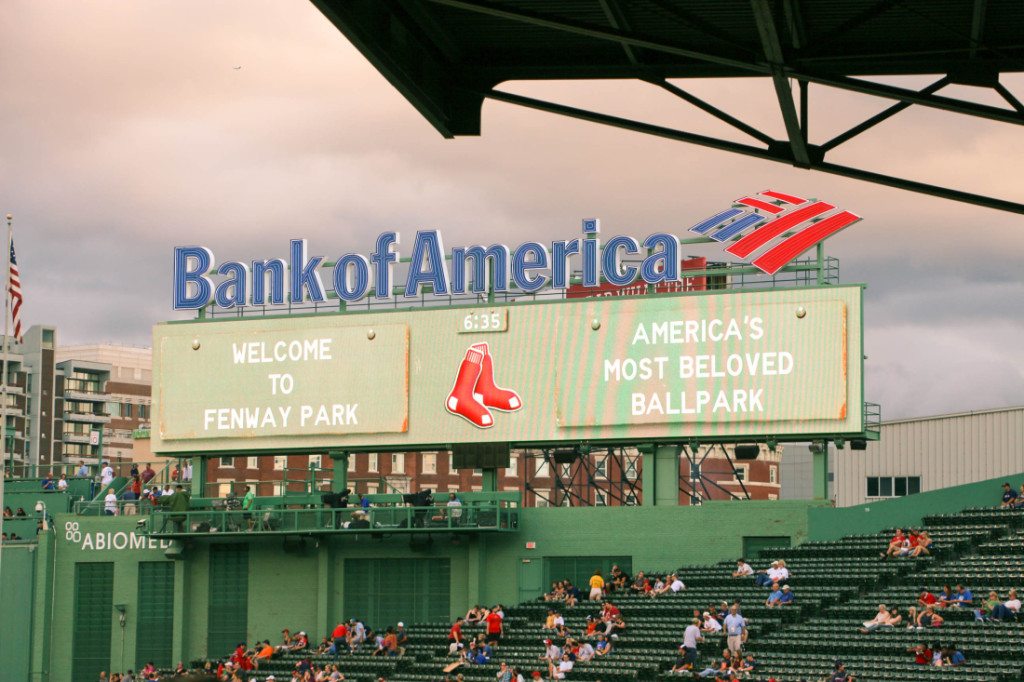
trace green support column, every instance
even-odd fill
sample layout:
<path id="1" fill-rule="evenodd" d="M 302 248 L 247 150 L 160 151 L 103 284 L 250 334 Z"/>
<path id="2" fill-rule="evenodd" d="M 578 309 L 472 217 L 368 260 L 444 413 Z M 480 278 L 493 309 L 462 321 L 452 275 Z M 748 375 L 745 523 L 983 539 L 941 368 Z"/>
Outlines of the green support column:
<path id="1" fill-rule="evenodd" d="M 642 506 L 679 506 L 679 456 L 681 452 L 681 446 L 675 445 L 659 445 L 643 451 L 643 470 L 642 474 L 643 492 Z"/>
<path id="2" fill-rule="evenodd" d="M 207 459 L 196 456 L 191 459 L 192 467 L 192 476 L 191 497 L 205 497 L 205 491 L 207 475 L 206 466 Z"/>
<path id="3" fill-rule="evenodd" d="M 176 560 L 174 564 L 174 571 L 175 591 L 173 597 L 172 652 L 172 662 L 187 660 L 186 654 L 189 650 L 187 622 L 187 587 L 189 562 L 184 560 Z M 195 466 L 193 466 L 193 475 L 195 476 Z"/>
<path id="4" fill-rule="evenodd" d="M 821 453 L 812 453 L 813 475 L 813 498 L 820 500 L 828 499 L 828 462 L 829 458 L 828 451 L 828 444 L 826 443 Z"/>
<path id="5" fill-rule="evenodd" d="M 347 477 L 350 453 L 346 451 L 330 451 L 328 454 L 332 461 L 333 467 L 332 492 L 341 492 L 347 488 Z"/>
<path id="6" fill-rule="evenodd" d="M 498 470 L 493 468 L 484 468 L 482 471 L 482 492 L 498 492 Z"/>
<path id="7" fill-rule="evenodd" d="M 330 610 L 330 574 L 331 568 L 329 543 L 324 538 L 318 548 L 318 571 L 317 608 L 317 623 L 322 632 L 331 632 L 336 623 L 332 622 Z"/>

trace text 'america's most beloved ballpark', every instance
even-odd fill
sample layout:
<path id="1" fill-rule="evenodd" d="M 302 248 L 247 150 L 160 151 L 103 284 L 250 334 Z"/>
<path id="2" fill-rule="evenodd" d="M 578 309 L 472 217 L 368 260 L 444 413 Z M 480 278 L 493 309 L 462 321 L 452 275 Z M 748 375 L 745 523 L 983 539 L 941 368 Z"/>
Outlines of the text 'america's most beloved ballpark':
<path id="1" fill-rule="evenodd" d="M 855 434 L 862 432 L 861 287 L 844 286 L 651 297 L 610 297 L 478 308 L 426 308 L 395 313 L 341 314 L 161 324 L 154 329 L 155 452 L 177 452 L 346 447 L 409 447 L 491 440 L 516 443 L 675 438 L 720 438 L 764 435 Z"/>

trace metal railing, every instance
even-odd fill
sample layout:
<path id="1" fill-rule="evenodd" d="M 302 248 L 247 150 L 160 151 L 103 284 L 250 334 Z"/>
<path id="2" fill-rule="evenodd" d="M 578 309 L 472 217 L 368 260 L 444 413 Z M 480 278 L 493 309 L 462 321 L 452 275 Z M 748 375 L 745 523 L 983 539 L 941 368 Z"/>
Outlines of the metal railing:
<path id="1" fill-rule="evenodd" d="M 871 432 L 880 433 L 882 423 L 881 410 L 880 404 L 869 402 L 865 402 L 863 415 L 864 431 Z"/>
<path id="2" fill-rule="evenodd" d="M 518 529 L 518 506 L 502 500 L 482 501 L 451 508 L 443 506 L 411 507 L 329 508 L 298 509 L 258 508 L 248 511 L 222 509 L 181 512 L 162 510 L 150 512 L 140 523 L 137 532 L 158 537 L 218 537 L 235 535 L 278 534 L 369 533 L 374 534 L 456 532 L 510 532 Z"/>
<path id="3" fill-rule="evenodd" d="M 199 318 L 238 318 L 299 313 L 376 312 L 431 307 L 451 307 L 532 302 L 566 299 L 566 291 L 548 288 L 537 292 L 523 292 L 510 283 L 508 291 L 501 292 L 436 295 L 426 286 L 416 297 L 404 297 L 404 287 L 395 286 L 391 296 L 385 299 L 376 299 L 371 290 L 363 300 L 348 303 L 341 301 L 333 291 L 327 292 L 326 302 L 306 301 L 294 303 L 289 300 L 282 304 L 252 305 L 239 306 L 229 309 L 220 309 L 212 302 L 196 313 Z M 793 261 L 774 275 L 769 275 L 747 263 L 709 262 L 706 269 L 685 269 L 680 272 L 682 278 L 705 278 L 706 291 L 741 289 L 760 289 L 805 286 L 834 285 L 839 283 L 839 260 L 833 257 L 824 257 L 819 264 L 817 258 L 806 258 Z M 573 286 L 582 284 L 582 272 L 574 272 L 569 281 Z M 622 263 L 639 266 L 642 261 L 623 259 Z M 325 261 L 321 267 L 333 267 L 333 262 Z M 702 238 L 689 241 L 716 243 Z M 402 275 L 396 269 L 396 277 L 400 282 Z M 649 293 L 654 294 L 654 287 L 647 287 Z M 647 286 L 641 281 L 638 286 Z"/>

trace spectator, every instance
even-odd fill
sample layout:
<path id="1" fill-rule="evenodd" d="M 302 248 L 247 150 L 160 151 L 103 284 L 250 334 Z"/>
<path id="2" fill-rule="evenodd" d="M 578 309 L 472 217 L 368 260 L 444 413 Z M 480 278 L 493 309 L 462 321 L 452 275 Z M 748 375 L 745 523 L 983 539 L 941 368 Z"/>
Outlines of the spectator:
<path id="1" fill-rule="evenodd" d="M 1021 602 L 1017 595 L 1016 589 L 1010 589 L 1007 601 L 993 607 L 989 615 L 990 619 L 995 620 L 1011 620 L 1015 619 L 1021 608 Z"/>
<path id="2" fill-rule="evenodd" d="M 113 488 L 109 488 L 104 499 L 104 514 L 108 516 L 113 516 L 117 514 L 118 508 L 118 502 L 117 497 Z"/>
<path id="3" fill-rule="evenodd" d="M 487 641 L 495 646 L 501 640 L 504 635 L 504 631 L 503 618 L 498 607 L 496 607 L 485 618 Z"/>
<path id="4" fill-rule="evenodd" d="M 602 657 L 608 655 L 612 649 L 612 644 L 610 640 L 606 638 L 604 634 L 598 636 L 598 640 L 594 646 L 595 652 L 595 656 Z"/>
<path id="5" fill-rule="evenodd" d="M 1003 487 L 1003 491 L 1000 508 L 1011 508 L 1017 505 L 1018 499 L 1018 493 L 1013 488 L 1009 482 L 1004 482 Z"/>
<path id="6" fill-rule="evenodd" d="M 683 658 L 692 667 L 696 663 L 698 643 L 705 640 L 699 626 L 700 621 L 694 617 L 684 631 L 682 648 L 684 653 Z"/>
<path id="7" fill-rule="evenodd" d="M 932 661 L 932 649 L 925 644 L 919 644 L 907 650 L 907 652 L 913 654 L 915 658 L 914 663 L 917 665 L 930 665 Z"/>
<path id="8" fill-rule="evenodd" d="M 348 641 L 350 652 L 354 654 L 358 649 L 367 639 L 367 632 L 365 624 L 361 621 L 355 618 L 350 618 L 349 627 Z"/>
<path id="9" fill-rule="evenodd" d="M 41 484 L 44 491 L 49 491 L 51 492 L 56 490 L 56 485 L 52 473 L 48 473 L 44 479 Z"/>
<path id="10" fill-rule="evenodd" d="M 916 604 L 920 607 L 935 606 L 939 600 L 935 595 L 929 592 L 926 588 L 922 587 L 920 590 L 920 594 Z"/>
<path id="11" fill-rule="evenodd" d="M 274 655 L 274 647 L 269 642 L 269 640 L 265 640 L 261 643 L 258 643 L 257 647 L 257 652 L 254 658 L 254 664 L 256 668 L 265 662 L 270 661 Z"/>
<path id="12" fill-rule="evenodd" d="M 509 667 L 507 663 L 503 661 L 500 666 L 495 676 L 498 682 L 512 682 L 513 678 L 513 671 Z"/>
<path id="13" fill-rule="evenodd" d="M 577 662 L 586 662 L 592 660 L 596 654 L 595 647 L 588 642 L 585 642 L 579 646 L 576 654 L 577 658 Z"/>
<path id="14" fill-rule="evenodd" d="M 1002 603 L 1001 602 L 996 591 L 990 591 L 987 599 L 982 602 L 981 608 L 975 609 L 974 610 L 975 621 L 981 621 L 990 620 L 990 615 L 994 608 Z"/>
<path id="15" fill-rule="evenodd" d="M 18 507 L 16 512 L 14 516 L 20 518 L 24 517 L 28 517 L 23 507 Z"/>
<path id="16" fill-rule="evenodd" d="M 103 466 L 101 472 L 101 486 L 106 487 L 110 485 L 114 478 L 114 473 L 112 468 L 108 462 L 103 462 Z"/>
<path id="17" fill-rule="evenodd" d="M 591 601 L 600 601 L 603 595 L 603 590 L 605 583 L 602 577 L 599 569 L 595 570 L 589 581 L 590 588 L 589 599 Z"/>
<path id="18" fill-rule="evenodd" d="M 855 676 L 847 671 L 844 663 L 840 661 L 835 661 L 834 669 L 829 678 L 828 677 L 829 682 L 852 682 L 855 680 Z"/>
<path id="19" fill-rule="evenodd" d="M 567 607 L 573 607 L 577 605 L 578 601 L 582 595 L 579 589 L 573 585 L 572 581 L 565 581 L 564 586 L 565 602 Z"/>
<path id="20" fill-rule="evenodd" d="M 243 518 L 246 522 L 249 531 L 252 531 L 254 527 L 254 520 L 252 515 L 252 511 L 255 500 L 255 495 L 250 486 L 245 486 L 242 504 Z"/>
<path id="21" fill-rule="evenodd" d="M 719 635 L 722 631 L 722 626 L 715 616 L 715 615 L 708 611 L 704 611 L 702 615 L 703 621 L 701 627 L 701 631 L 706 634 Z"/>
<path id="22" fill-rule="evenodd" d="M 772 562 L 769 568 L 764 571 L 758 573 L 755 578 L 755 585 L 769 588 L 772 584 L 777 582 L 781 584 L 785 583 L 789 577 L 789 572 L 785 565 L 785 561 L 780 560 Z"/>
<path id="23" fill-rule="evenodd" d="M 754 574 L 752 567 L 746 561 L 744 558 L 739 558 L 736 563 L 736 570 L 732 573 L 732 577 L 736 578 L 749 576 Z"/>
<path id="24" fill-rule="evenodd" d="M 410 643 L 409 637 L 403 622 L 399 622 L 395 633 L 398 649 L 398 654 L 400 657 L 404 656 Z"/>
<path id="25" fill-rule="evenodd" d="M 735 604 L 730 607 L 729 614 L 725 619 L 724 624 L 727 634 L 727 644 L 730 652 L 742 652 L 743 644 L 747 636 L 747 622 L 739 612 L 739 607 Z"/>
<path id="26" fill-rule="evenodd" d="M 75 476 L 79 478 L 89 478 L 90 474 L 88 465 L 83 461 L 80 464 L 80 466 L 76 472 Z"/>
<path id="27" fill-rule="evenodd" d="M 863 627 L 859 631 L 865 634 L 882 627 L 894 627 L 902 622 L 902 618 L 895 609 L 889 610 L 885 604 L 880 604 L 877 612 L 874 618 L 868 621 L 863 623 Z"/>
<path id="28" fill-rule="evenodd" d="M 795 596 L 788 584 L 782 587 L 782 595 L 779 602 L 779 606 L 784 606 L 791 605 L 795 603 Z"/>
<path id="29" fill-rule="evenodd" d="M 191 482 L 192 480 L 193 468 L 190 460 L 186 460 L 184 465 L 182 469 L 182 474 L 181 478 L 183 482 Z"/>
<path id="30" fill-rule="evenodd" d="M 185 522 L 187 518 L 186 514 L 190 506 L 190 494 L 184 490 L 180 483 L 173 494 L 165 494 L 160 497 L 159 504 L 166 507 L 170 513 L 168 519 L 174 524 L 176 532 L 183 532 Z"/>
<path id="31" fill-rule="evenodd" d="M 544 639 L 545 650 L 541 657 L 541 660 L 556 661 L 561 658 L 561 649 L 556 645 L 552 639 Z"/>
<path id="32" fill-rule="evenodd" d="M 912 549 L 908 555 L 915 558 L 924 555 L 930 555 L 933 541 L 929 534 L 925 530 L 921 530 L 911 542 Z"/>
<path id="33" fill-rule="evenodd" d="M 782 591 L 778 582 L 773 582 L 770 593 L 764 604 L 769 608 L 774 608 L 781 605 Z"/>
<path id="34" fill-rule="evenodd" d="M 945 608 L 951 605 L 956 600 L 956 595 L 950 585 L 944 585 L 941 594 L 938 595 L 938 602 L 936 605 L 937 608 Z"/>
<path id="35" fill-rule="evenodd" d="M 724 675 L 727 675 L 732 663 L 732 654 L 728 648 L 722 651 L 722 658 L 715 664 L 707 667 L 697 675 L 701 678 L 713 677 L 720 678 Z"/>
<path id="36" fill-rule="evenodd" d="M 397 635 L 393 627 L 388 626 L 383 639 L 383 645 L 387 656 L 392 657 L 398 657 L 400 652 Z"/>
<path id="37" fill-rule="evenodd" d="M 889 543 L 886 552 L 882 554 L 882 558 L 886 558 L 898 556 L 905 556 L 910 550 L 910 544 L 908 536 L 903 529 L 897 528 L 895 534 Z"/>
<path id="38" fill-rule="evenodd" d="M 635 577 L 633 582 L 630 587 L 630 590 L 634 593 L 646 593 L 645 586 L 649 585 L 647 580 L 643 571 L 639 571 Z"/>
<path id="39" fill-rule="evenodd" d="M 65 492 L 69 485 L 66 474 L 62 473 L 56 485 L 59 492 Z"/>
<path id="40" fill-rule="evenodd" d="M 464 619 L 463 617 L 457 617 L 450 628 L 448 635 L 449 651 L 449 655 L 456 655 L 459 650 L 463 648 L 463 637 L 461 629 Z"/>
<path id="41" fill-rule="evenodd" d="M 7 519 L 12 518 L 14 514 L 10 506 L 4 506 L 3 511 L 3 518 Z"/>
<path id="42" fill-rule="evenodd" d="M 447 506 L 452 525 L 459 525 L 461 520 L 462 512 L 462 505 L 461 500 L 457 497 L 456 493 L 453 492 L 449 494 L 449 498 L 446 505 Z"/>
<path id="43" fill-rule="evenodd" d="M 555 680 L 560 680 L 565 679 L 567 673 L 571 672 L 574 665 L 568 653 L 563 653 L 561 659 L 556 666 L 555 662 L 551 661 L 548 662 L 549 674 L 549 678 Z"/>
<path id="44" fill-rule="evenodd" d="M 481 622 L 486 615 L 485 609 L 484 609 L 479 605 L 475 605 L 474 607 L 470 608 L 464 618 L 466 624 L 469 625 L 475 624 Z"/>
<path id="45" fill-rule="evenodd" d="M 151 480 L 156 474 L 155 470 L 152 467 L 151 463 L 147 463 L 146 468 L 142 471 L 140 475 L 141 479 L 144 484 L 148 484 Z"/>
<path id="46" fill-rule="evenodd" d="M 943 651 L 942 665 L 956 667 L 964 665 L 966 661 L 964 654 L 953 644 L 951 644 Z"/>
<path id="47" fill-rule="evenodd" d="M 908 628 L 917 626 L 918 630 L 931 627 L 941 627 L 944 622 L 942 616 L 935 612 L 933 605 L 928 605 L 920 609 L 912 606 L 909 611 L 909 621 Z"/>

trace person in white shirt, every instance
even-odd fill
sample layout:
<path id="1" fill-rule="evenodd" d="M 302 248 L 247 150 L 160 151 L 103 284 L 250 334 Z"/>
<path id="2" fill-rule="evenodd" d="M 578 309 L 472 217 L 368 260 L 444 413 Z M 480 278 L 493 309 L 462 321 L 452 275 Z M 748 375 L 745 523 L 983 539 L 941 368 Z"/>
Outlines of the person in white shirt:
<path id="1" fill-rule="evenodd" d="M 192 465 L 190 461 L 187 461 L 183 469 L 182 474 L 182 482 L 190 482 L 192 479 Z"/>
<path id="2" fill-rule="evenodd" d="M 447 505 L 450 517 L 455 524 L 457 524 L 461 518 L 462 514 L 461 503 L 456 494 L 453 492 L 449 494 L 449 498 L 446 504 Z"/>
<path id="3" fill-rule="evenodd" d="M 594 647 L 588 642 L 581 645 L 577 653 L 577 661 L 582 662 L 588 661 L 594 659 L 595 652 Z"/>
<path id="4" fill-rule="evenodd" d="M 573 669 L 573 663 L 568 653 L 564 653 L 557 665 L 557 667 L 553 660 L 548 662 L 549 674 L 549 679 L 565 679 L 567 673 Z"/>
<path id="5" fill-rule="evenodd" d="M 66 474 L 62 474 L 60 478 L 57 483 L 57 490 L 62 492 L 67 490 L 68 486 L 68 482 L 67 479 Z"/>
<path id="6" fill-rule="evenodd" d="M 679 592 L 685 589 L 685 585 L 677 576 L 673 575 L 672 577 L 673 579 L 669 587 L 670 590 L 675 593 Z"/>
<path id="7" fill-rule="evenodd" d="M 107 462 L 103 462 L 103 467 L 101 473 L 101 485 L 104 487 L 108 486 L 112 482 L 114 477 L 114 473 L 112 468 Z"/>
<path id="8" fill-rule="evenodd" d="M 754 572 L 751 566 L 742 557 L 736 561 L 737 568 L 731 575 L 735 578 L 753 575 Z"/>
<path id="9" fill-rule="evenodd" d="M 559 660 L 561 657 L 561 651 L 557 645 L 556 646 L 552 640 L 548 639 L 544 642 L 546 646 L 544 655 L 542 657 L 550 662 Z"/>
<path id="10" fill-rule="evenodd" d="M 701 627 L 702 632 L 714 634 L 719 634 L 722 630 L 722 624 L 709 612 L 704 611 L 703 614 L 703 623 Z"/>
<path id="11" fill-rule="evenodd" d="M 104 515 L 113 516 L 117 514 L 117 497 L 113 488 L 109 488 L 104 500 Z"/>

